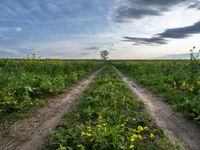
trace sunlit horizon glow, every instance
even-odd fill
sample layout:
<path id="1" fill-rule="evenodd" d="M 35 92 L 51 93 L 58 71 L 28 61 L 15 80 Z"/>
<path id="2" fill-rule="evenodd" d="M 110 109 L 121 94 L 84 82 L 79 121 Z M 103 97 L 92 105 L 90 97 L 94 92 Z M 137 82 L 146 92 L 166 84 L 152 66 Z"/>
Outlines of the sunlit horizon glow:
<path id="1" fill-rule="evenodd" d="M 36 0 L 32 1 L 22 0 L 2 0 L 0 4 L 0 58 L 22 58 L 28 55 L 36 54 L 42 58 L 86 59 L 98 59 L 101 50 L 107 49 L 110 53 L 109 57 L 112 59 L 145 59 L 160 58 L 167 55 L 173 55 L 189 53 L 189 50 L 194 46 L 200 49 L 199 41 L 200 37 L 200 0 L 111 0 L 107 1 L 101 0 L 61 0 L 57 1 L 51 0 Z"/>

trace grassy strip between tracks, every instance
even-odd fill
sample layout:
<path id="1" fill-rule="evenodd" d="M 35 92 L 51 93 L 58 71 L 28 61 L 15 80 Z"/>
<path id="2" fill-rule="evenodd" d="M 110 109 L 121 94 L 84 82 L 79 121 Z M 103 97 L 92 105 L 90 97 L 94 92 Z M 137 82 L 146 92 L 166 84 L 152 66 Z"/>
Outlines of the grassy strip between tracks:
<path id="1" fill-rule="evenodd" d="M 95 80 L 86 91 L 83 96 L 79 98 L 78 103 L 75 109 L 70 112 L 66 114 L 59 126 L 53 131 L 49 134 L 48 143 L 46 149 L 53 150 L 57 149 L 61 150 L 82 149 L 80 150 L 89 149 L 103 149 L 107 150 L 112 149 L 124 149 L 153 150 L 160 149 L 158 150 L 167 149 L 165 150 L 174 149 L 180 149 L 169 142 L 171 141 L 166 138 L 161 130 L 153 125 L 148 117 L 143 111 L 143 106 L 142 102 L 138 101 L 129 89 L 127 85 L 123 82 L 113 69 L 112 67 L 107 67 Z"/>

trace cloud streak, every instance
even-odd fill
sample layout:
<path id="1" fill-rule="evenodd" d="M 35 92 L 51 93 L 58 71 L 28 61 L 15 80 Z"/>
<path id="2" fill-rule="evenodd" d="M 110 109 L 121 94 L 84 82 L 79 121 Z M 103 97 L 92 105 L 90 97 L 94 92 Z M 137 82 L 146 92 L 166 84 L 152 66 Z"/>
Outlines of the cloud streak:
<path id="1" fill-rule="evenodd" d="M 196 1 L 198 2 L 195 2 L 189 5 L 188 8 L 191 9 L 195 9 L 200 10 L 200 1 Z"/>
<path id="2" fill-rule="evenodd" d="M 181 5 L 188 6 L 188 8 L 195 7 L 197 7 L 197 3 L 191 3 L 195 1 L 193 0 L 122 0 L 122 1 L 118 7 L 114 10 L 113 16 L 113 20 L 116 22 L 127 22 L 133 19 L 141 19 L 145 17 L 152 16 L 160 16 L 164 12 L 170 11 L 171 8 Z M 200 6 L 199 3 L 198 1 L 198 6 Z"/>
<path id="3" fill-rule="evenodd" d="M 84 48 L 87 50 L 93 51 L 97 51 L 101 48 L 95 46 Z"/>
<path id="4" fill-rule="evenodd" d="M 161 38 L 165 38 L 178 39 L 182 39 L 190 36 L 194 34 L 199 34 L 200 32 L 200 21 L 197 22 L 193 24 L 194 25 L 184 27 L 169 29 L 166 30 L 162 33 L 156 34 Z"/>
<path id="5" fill-rule="evenodd" d="M 146 38 L 132 37 L 128 37 L 126 36 L 122 37 L 126 40 L 122 40 L 128 42 L 132 42 L 137 45 L 161 45 L 166 44 L 168 43 L 168 39 L 183 39 L 191 36 L 192 35 L 196 34 L 200 34 L 200 21 L 199 21 L 190 26 L 183 27 L 170 29 L 166 29 L 164 32 L 157 34 L 150 38 Z"/>
<path id="6" fill-rule="evenodd" d="M 124 21 L 128 22 L 130 18 L 139 19 L 144 17 L 145 16 L 160 16 L 161 14 L 162 13 L 157 10 L 153 9 L 148 9 L 150 8 L 146 9 L 135 8 L 129 7 L 119 7 L 117 10 L 117 12 L 115 16 L 114 17 L 115 21 L 118 22 L 126 22 Z"/>
<path id="7" fill-rule="evenodd" d="M 146 38 L 131 37 L 128 37 L 126 36 L 122 38 L 126 39 L 122 41 L 131 42 L 133 42 L 135 46 L 136 45 L 156 45 L 167 44 L 167 40 L 163 38 L 158 37 Z"/>

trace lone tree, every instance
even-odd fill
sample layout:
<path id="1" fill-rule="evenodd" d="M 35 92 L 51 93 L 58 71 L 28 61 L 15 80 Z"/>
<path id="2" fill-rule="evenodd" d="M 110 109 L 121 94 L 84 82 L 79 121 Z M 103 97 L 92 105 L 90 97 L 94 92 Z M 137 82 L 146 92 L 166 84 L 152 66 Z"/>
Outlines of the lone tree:
<path id="1" fill-rule="evenodd" d="M 107 50 L 104 50 L 100 51 L 100 53 L 101 59 L 106 61 L 108 58 L 109 52 Z"/>

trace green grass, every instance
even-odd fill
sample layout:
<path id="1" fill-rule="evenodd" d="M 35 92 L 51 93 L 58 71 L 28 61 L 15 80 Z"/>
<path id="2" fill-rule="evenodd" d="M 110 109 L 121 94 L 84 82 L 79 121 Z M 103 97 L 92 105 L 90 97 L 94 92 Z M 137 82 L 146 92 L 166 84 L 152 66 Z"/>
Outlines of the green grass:
<path id="1" fill-rule="evenodd" d="M 101 62 L 85 60 L 86 61 L 82 61 L 50 60 L 24 59 L 19 60 L 9 59 L 0 59 L 0 134 L 4 129 L 17 120 L 25 117 L 32 111 L 33 111 L 39 107 L 46 104 L 49 98 L 64 92 L 65 89 L 71 86 L 79 80 L 85 77 L 102 66 L 103 66 Z"/>
<path id="2" fill-rule="evenodd" d="M 180 60 L 176 61 L 175 60 L 171 61 L 118 61 L 112 62 L 116 67 L 126 74 L 135 79 L 141 84 L 145 86 L 153 92 L 157 94 L 162 97 L 165 101 L 171 105 L 174 110 L 180 111 L 186 116 L 194 120 L 198 123 L 200 122 L 200 71 L 199 67 L 200 65 L 200 61 L 196 60 L 191 61 L 189 60 Z"/>
<path id="3" fill-rule="evenodd" d="M 74 110 L 66 114 L 63 120 L 57 128 L 51 132 L 48 139 L 48 143 L 46 149 L 50 150 L 54 150 L 56 149 L 61 150 L 82 149 L 115 150 L 121 149 L 154 150 L 162 150 L 177 149 L 179 148 L 170 143 L 161 130 L 155 126 L 151 125 L 151 121 L 147 115 L 143 111 L 143 106 L 142 102 L 138 101 L 132 93 L 126 84 L 125 85 L 112 67 L 108 66 L 95 80 L 90 86 L 78 100 L 78 103 Z"/>

